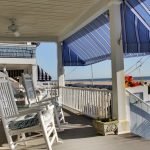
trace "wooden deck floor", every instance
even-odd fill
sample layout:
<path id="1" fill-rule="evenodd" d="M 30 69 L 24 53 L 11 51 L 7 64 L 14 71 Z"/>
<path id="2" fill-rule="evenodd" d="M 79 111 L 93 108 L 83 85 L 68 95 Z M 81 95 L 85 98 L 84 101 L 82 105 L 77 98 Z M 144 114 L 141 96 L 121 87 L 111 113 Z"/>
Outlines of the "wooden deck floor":
<path id="1" fill-rule="evenodd" d="M 149 150 L 150 145 L 150 141 L 145 140 L 137 136 L 131 135 L 132 134 L 120 135 L 116 135 L 102 136 L 96 135 L 96 131 L 95 130 L 91 125 L 91 119 L 85 117 L 72 114 L 66 113 L 66 121 L 70 123 L 69 124 L 65 126 L 65 131 L 57 133 L 59 134 L 59 138 L 63 141 L 63 144 L 58 143 L 53 145 L 53 150 L 101 150 L 99 149 L 106 150 Z M 43 138 L 39 138 L 38 140 L 34 140 L 28 143 L 30 147 L 26 148 L 23 148 L 19 147 L 19 149 L 28 150 L 42 150 L 46 149 L 46 147 Z M 3 149 L 7 149 L 5 148 L 6 142 L 6 138 L 5 140 L 4 134 L 2 130 L 0 130 L 0 150 Z"/>

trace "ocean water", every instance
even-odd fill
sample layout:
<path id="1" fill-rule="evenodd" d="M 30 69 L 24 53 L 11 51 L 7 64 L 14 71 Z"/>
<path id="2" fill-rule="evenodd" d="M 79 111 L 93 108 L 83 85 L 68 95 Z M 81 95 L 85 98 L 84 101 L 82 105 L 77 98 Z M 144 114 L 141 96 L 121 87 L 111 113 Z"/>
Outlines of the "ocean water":
<path id="1" fill-rule="evenodd" d="M 133 76 L 134 80 L 139 80 L 143 81 L 150 80 L 150 76 L 144 76 L 140 77 L 134 77 Z M 94 82 L 105 81 L 112 81 L 112 78 L 97 78 L 93 79 Z M 69 81 L 92 81 L 92 79 L 73 79 L 71 80 L 66 80 Z"/>
<path id="2" fill-rule="evenodd" d="M 103 88 L 107 89 L 112 90 L 112 85 L 104 85 L 106 84 L 102 85 L 104 84 L 100 85 L 96 85 L 88 84 L 89 85 L 85 84 L 87 85 L 79 83 L 73 84 L 69 83 L 65 85 L 69 86 L 78 87 L 82 87 L 97 88 L 101 88 L 99 89 Z M 107 82 L 112 81 L 112 78 L 95 78 L 97 79 L 93 79 L 93 80 L 93 82 L 105 82 L 106 81 Z M 150 80 L 150 76 L 146 76 L 142 77 L 133 77 L 135 81 L 137 80 L 140 81 L 144 81 L 142 82 L 149 80 Z M 75 81 L 80 82 L 80 81 L 84 82 L 85 80 L 85 82 L 88 81 L 92 81 L 92 80 L 92 79 L 75 79 L 73 80 L 66 80 L 69 81 Z"/>

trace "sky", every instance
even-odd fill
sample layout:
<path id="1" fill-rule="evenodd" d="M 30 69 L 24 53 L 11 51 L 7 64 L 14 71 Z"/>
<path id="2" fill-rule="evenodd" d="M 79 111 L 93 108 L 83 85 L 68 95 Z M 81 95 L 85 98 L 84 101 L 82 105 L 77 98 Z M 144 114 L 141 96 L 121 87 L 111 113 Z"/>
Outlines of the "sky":
<path id="1" fill-rule="evenodd" d="M 87 66 L 77 67 L 65 67 L 65 79 L 69 80 L 72 79 L 91 79 L 92 77 L 92 71 L 93 73 L 93 78 L 111 78 L 111 62 L 110 60 L 106 60 L 92 65 Z M 56 43 L 41 43 L 39 47 L 37 48 L 36 52 L 37 64 L 43 68 L 44 70 L 45 71 L 51 75 L 53 80 L 56 80 L 57 78 L 57 50 Z M 135 76 L 150 76 L 150 66 L 149 68 L 150 60 L 150 56 L 146 56 L 142 57 L 124 58 L 124 64 L 126 74 L 127 74 Z M 136 68 L 142 63 L 138 62 L 140 59 L 143 64 L 142 65 L 142 66 L 137 69 Z M 134 66 L 132 69 L 127 72 L 126 71 L 127 70 L 133 66 Z M 131 70 L 131 74 L 130 72 Z"/>

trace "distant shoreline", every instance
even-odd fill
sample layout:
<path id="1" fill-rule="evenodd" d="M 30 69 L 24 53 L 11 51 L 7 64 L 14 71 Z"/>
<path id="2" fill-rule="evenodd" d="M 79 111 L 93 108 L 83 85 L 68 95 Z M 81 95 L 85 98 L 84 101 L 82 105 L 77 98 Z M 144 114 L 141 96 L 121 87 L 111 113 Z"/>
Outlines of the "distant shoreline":
<path id="1" fill-rule="evenodd" d="M 94 88 L 98 88 L 102 89 L 103 88 L 107 89 L 112 90 L 112 82 L 110 81 L 98 81 L 100 82 L 96 81 L 98 82 L 92 81 L 94 82 L 88 81 L 66 81 L 65 84 L 66 82 L 66 86 L 77 87 L 81 87 Z"/>
<path id="2" fill-rule="evenodd" d="M 76 79 L 66 80 L 67 82 L 71 82 L 69 81 L 74 82 L 81 81 L 84 82 L 82 81 L 90 82 L 94 81 L 95 82 L 103 81 L 107 81 L 111 82 L 112 80 L 112 78 L 96 78 L 92 79 Z M 139 82 L 139 80 L 146 81 L 150 81 L 150 76 L 144 76 L 140 77 L 134 77 L 133 76 L 134 80 L 138 80 Z"/>
<path id="3" fill-rule="evenodd" d="M 92 79 L 94 80 L 88 79 L 80 79 L 70 80 L 66 80 L 66 82 L 65 82 L 67 86 L 79 87 L 83 87 L 96 88 L 105 88 L 111 90 L 112 90 L 112 82 L 111 78 L 103 78 L 99 79 Z M 137 81 L 148 82 L 146 83 L 150 84 L 150 76 L 146 77 L 134 77 L 134 80 Z"/>

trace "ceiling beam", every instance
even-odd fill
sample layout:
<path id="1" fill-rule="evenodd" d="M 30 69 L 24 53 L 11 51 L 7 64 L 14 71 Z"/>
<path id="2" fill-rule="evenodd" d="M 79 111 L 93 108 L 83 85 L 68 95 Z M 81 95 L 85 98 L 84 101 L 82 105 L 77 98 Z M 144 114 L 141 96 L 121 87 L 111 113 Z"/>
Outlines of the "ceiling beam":
<path id="1" fill-rule="evenodd" d="M 1 37 L 0 35 L 0 40 L 1 44 L 3 41 L 4 43 L 7 42 L 26 42 L 30 41 L 39 42 L 57 42 L 58 41 L 58 37 L 56 36 L 50 36 L 46 37 L 48 36 L 43 37 L 39 36 L 40 37 Z"/>
<path id="2" fill-rule="evenodd" d="M 70 24 L 60 33 L 59 38 L 59 39 L 57 40 L 62 41 L 70 36 L 76 32 L 89 23 L 103 13 L 108 10 L 110 6 L 111 6 L 113 2 L 114 3 L 120 4 L 121 0 L 98 0 L 98 2 L 96 3 L 82 14 L 73 22 Z"/>

